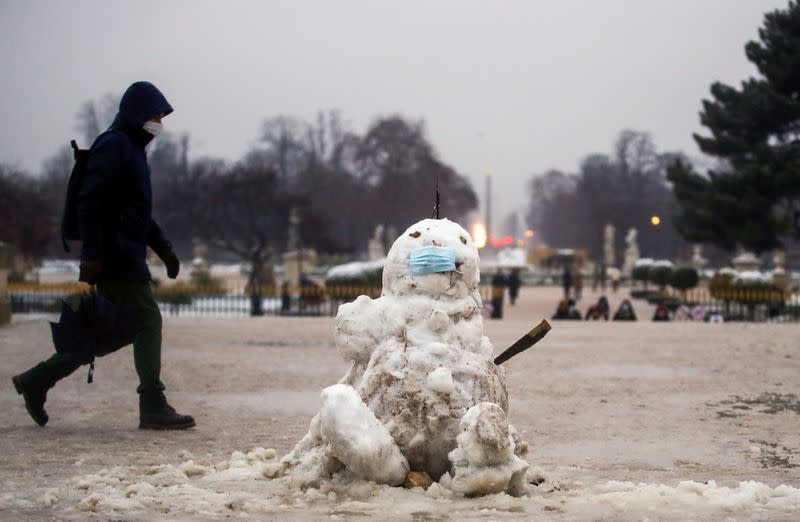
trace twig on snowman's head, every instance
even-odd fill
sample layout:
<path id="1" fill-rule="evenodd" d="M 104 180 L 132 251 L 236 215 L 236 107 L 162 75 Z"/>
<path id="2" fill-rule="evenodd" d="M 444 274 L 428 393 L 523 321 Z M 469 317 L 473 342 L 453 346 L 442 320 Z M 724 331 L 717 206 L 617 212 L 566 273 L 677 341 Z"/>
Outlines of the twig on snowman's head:
<path id="1" fill-rule="evenodd" d="M 435 189 L 435 204 L 433 214 L 433 219 L 440 219 L 440 198 L 438 180 L 438 173 L 436 174 Z"/>

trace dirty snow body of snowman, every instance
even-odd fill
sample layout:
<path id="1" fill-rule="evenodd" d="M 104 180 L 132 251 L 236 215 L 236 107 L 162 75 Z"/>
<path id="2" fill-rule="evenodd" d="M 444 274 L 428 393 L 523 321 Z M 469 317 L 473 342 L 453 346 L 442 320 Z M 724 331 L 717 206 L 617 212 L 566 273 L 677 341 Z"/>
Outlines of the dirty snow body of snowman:
<path id="1" fill-rule="evenodd" d="M 447 219 L 427 219 L 414 224 L 397 239 L 389 251 L 384 268 L 382 297 L 373 300 L 364 295 L 338 309 L 335 340 L 339 353 L 353 364 L 339 383 L 322 391 L 322 409 L 311 422 L 309 432 L 283 460 L 283 471 L 295 487 L 314 487 L 338 473 L 390 485 L 402 485 L 410 471 L 426 472 L 443 487 L 468 496 L 504 492 L 517 495 L 524 493 L 527 464 L 522 458 L 527 449 L 507 420 L 508 402 L 504 371 L 492 362 L 493 349 L 483 330 L 479 290 L 479 255 L 466 230 Z"/>

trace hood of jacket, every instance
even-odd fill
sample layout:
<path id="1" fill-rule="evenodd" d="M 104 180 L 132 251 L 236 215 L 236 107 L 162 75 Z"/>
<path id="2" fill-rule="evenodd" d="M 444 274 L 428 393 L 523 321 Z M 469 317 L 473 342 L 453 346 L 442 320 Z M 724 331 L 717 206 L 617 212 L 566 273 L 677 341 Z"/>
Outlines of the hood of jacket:
<path id="1" fill-rule="evenodd" d="M 161 114 L 167 115 L 173 112 L 173 108 L 156 86 L 149 82 L 141 81 L 134 83 L 126 90 L 121 99 L 119 109 L 111 128 L 129 131 L 141 131 L 144 123 Z"/>

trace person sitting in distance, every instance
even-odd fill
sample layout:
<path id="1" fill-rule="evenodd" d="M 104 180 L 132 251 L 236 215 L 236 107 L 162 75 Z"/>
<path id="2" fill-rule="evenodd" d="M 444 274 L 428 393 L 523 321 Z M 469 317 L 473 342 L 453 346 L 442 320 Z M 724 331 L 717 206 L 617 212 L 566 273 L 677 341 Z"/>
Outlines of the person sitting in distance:
<path id="1" fill-rule="evenodd" d="M 581 313 L 575 308 L 575 299 L 562 299 L 559 303 L 556 312 L 551 318 L 555 320 L 581 320 Z"/>
<path id="2" fill-rule="evenodd" d="M 581 320 L 582 318 L 580 313 L 576 307 L 576 303 L 574 299 L 568 299 L 568 319 L 573 320 Z"/>
<path id="3" fill-rule="evenodd" d="M 609 306 L 607 298 L 605 296 L 601 296 L 596 304 L 592 305 L 587 311 L 585 318 L 587 320 L 609 320 Z"/>
<path id="4" fill-rule="evenodd" d="M 636 321 L 637 319 L 630 300 L 625 299 L 620 305 L 613 317 L 613 321 Z"/>
<path id="5" fill-rule="evenodd" d="M 665 304 L 661 303 L 657 305 L 654 315 L 652 319 L 654 321 L 670 321 L 669 312 Z"/>
<path id="6" fill-rule="evenodd" d="M 559 301 L 556 312 L 552 317 L 553 320 L 564 320 L 569 319 L 568 313 L 569 311 L 568 299 L 563 299 Z"/>

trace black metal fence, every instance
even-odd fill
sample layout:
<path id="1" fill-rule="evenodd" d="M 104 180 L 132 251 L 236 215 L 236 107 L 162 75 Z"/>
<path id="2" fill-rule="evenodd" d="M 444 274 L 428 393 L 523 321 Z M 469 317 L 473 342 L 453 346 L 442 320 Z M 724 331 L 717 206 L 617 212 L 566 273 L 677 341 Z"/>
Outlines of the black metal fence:
<path id="1" fill-rule="evenodd" d="M 663 304 L 667 309 L 671 320 L 720 322 L 800 322 L 800 294 L 778 290 L 725 289 L 713 291 L 707 288 L 699 288 L 683 292 L 674 290 L 656 291 L 635 290 L 631 292 L 632 298 L 645 299 L 653 305 Z"/>
<path id="2" fill-rule="evenodd" d="M 298 316 L 316 316 L 335 315 L 340 305 L 353 300 L 361 294 L 375 298 L 380 296 L 382 288 L 369 286 L 332 286 L 325 288 L 314 286 L 291 288 L 283 286 L 269 286 L 231 290 L 219 287 L 202 287 L 178 283 L 173 285 L 153 287 L 153 293 L 163 315 L 176 316 L 202 316 L 235 317 L 269 315 Z M 60 313 L 62 300 L 88 292 L 89 286 L 82 284 L 41 284 L 15 283 L 9 285 L 9 294 L 13 314 Z M 480 287 L 485 303 L 490 299 L 491 287 Z"/>
<path id="3" fill-rule="evenodd" d="M 199 316 L 242 317 L 254 315 L 314 316 L 336 315 L 339 305 L 353 300 L 360 295 L 367 295 L 374 298 L 380 296 L 381 288 L 372 286 L 342 286 L 289 288 L 285 286 L 265 286 L 257 289 L 245 288 L 231 290 L 219 287 L 201 287 L 179 283 L 167 286 L 153 286 L 153 294 L 163 314 L 171 316 Z M 660 292 L 656 291 L 632 290 L 631 297 L 648 300 L 652 305 L 665 304 L 671 320 L 698 321 L 800 322 L 800 294 L 774 290 L 729 290 L 712 292 L 707 288 L 697 288 L 684 293 L 672 290 Z M 8 286 L 12 314 L 60 313 L 62 299 L 82 294 L 90 288 L 85 284 L 45 284 L 13 283 Z M 491 304 L 492 289 L 489 285 L 479 288 L 485 305 Z M 639 320 L 650 320 L 641 316 Z"/>

